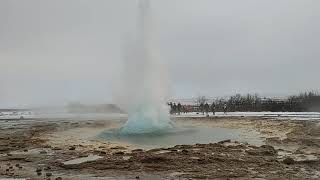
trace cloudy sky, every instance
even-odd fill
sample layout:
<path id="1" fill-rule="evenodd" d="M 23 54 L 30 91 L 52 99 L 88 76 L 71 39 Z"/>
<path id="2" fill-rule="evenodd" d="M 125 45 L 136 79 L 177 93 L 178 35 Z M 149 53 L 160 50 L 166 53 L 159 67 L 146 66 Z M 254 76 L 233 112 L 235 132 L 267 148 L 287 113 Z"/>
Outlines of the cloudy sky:
<path id="1" fill-rule="evenodd" d="M 200 95 L 213 96 L 223 96 L 238 93 L 256 92 L 268 96 L 280 96 L 308 90 L 319 90 L 320 64 L 320 1 L 316 0 L 229 0 L 225 1 L 211 0 L 151 0 L 159 39 L 159 51 L 163 59 L 168 62 L 170 82 L 170 97 L 187 98 Z M 17 107 L 66 103 L 76 101 L 88 103 L 103 103 L 112 101 L 113 86 L 124 56 L 123 46 L 127 35 L 133 26 L 137 8 L 137 0 L 49 0 L 0 0 L 0 107 Z"/>

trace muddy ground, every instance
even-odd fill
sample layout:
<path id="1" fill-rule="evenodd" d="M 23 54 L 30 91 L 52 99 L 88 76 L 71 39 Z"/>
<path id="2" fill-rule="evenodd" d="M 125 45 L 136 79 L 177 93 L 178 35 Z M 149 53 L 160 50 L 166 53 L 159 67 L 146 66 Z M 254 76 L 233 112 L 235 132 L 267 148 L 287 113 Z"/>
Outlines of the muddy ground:
<path id="1" fill-rule="evenodd" d="M 216 143 L 188 145 L 179 145 L 168 148 L 144 149 L 135 149 L 127 145 L 82 139 L 69 134 L 76 130 L 89 129 L 93 131 L 107 127 L 115 127 L 112 123 L 105 121 L 88 121 L 74 122 L 62 121 L 38 122 L 32 123 L 28 126 L 0 129 L 0 179 L 16 177 L 35 180 L 46 179 L 154 179 L 264 179 L 320 179 L 320 123 L 316 121 L 300 121 L 264 119 L 260 117 L 240 118 L 226 117 L 222 118 L 175 118 L 176 122 L 191 122 L 195 124 L 215 127 L 238 128 L 244 128 L 249 132 L 253 130 L 258 131 L 261 137 L 265 139 L 265 145 L 257 146 L 228 140 Z M 89 161 L 75 163 L 69 160 L 88 157 Z"/>

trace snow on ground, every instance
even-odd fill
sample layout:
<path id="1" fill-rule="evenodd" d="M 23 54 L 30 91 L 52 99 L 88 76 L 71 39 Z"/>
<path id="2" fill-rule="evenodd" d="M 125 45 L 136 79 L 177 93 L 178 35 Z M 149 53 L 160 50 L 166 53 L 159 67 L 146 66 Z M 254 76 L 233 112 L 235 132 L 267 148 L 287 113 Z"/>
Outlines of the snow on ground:
<path id="1" fill-rule="evenodd" d="M 261 117 L 265 118 L 282 119 L 301 120 L 320 120 L 320 112 L 226 112 L 228 113 L 220 112 L 216 112 L 214 116 L 212 113 L 208 113 L 210 117 Z M 185 114 L 183 113 L 179 115 L 174 115 L 174 117 L 204 117 L 208 115 L 204 115 L 201 113 L 193 112 L 191 113 L 187 113 Z"/>

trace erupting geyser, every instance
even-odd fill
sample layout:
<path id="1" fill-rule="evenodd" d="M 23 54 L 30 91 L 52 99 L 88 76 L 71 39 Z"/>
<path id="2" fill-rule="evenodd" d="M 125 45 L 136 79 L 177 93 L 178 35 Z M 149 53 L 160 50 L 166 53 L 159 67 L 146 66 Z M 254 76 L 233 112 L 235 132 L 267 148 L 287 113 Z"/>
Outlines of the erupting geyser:
<path id="1" fill-rule="evenodd" d="M 127 46 L 125 64 L 125 84 L 122 88 L 126 90 L 122 98 L 126 100 L 125 104 L 128 115 L 128 120 L 124 127 L 120 128 L 119 134 L 139 134 L 164 132 L 173 127 L 169 117 L 168 108 L 166 104 L 167 91 L 168 87 L 168 72 L 165 63 L 157 56 L 157 48 L 154 47 L 155 43 L 155 36 L 151 8 L 149 0 L 139 0 L 139 4 L 137 20 L 137 26 L 130 41 Z"/>

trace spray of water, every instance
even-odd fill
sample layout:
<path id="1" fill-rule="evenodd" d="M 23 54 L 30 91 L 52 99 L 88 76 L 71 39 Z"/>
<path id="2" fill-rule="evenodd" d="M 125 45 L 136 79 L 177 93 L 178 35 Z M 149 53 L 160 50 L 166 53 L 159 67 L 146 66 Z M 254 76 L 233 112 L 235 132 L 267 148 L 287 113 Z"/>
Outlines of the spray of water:
<path id="1" fill-rule="evenodd" d="M 125 93 L 121 96 L 126 98 L 125 107 L 129 115 L 126 125 L 119 131 L 123 134 L 139 134 L 161 132 L 172 127 L 172 124 L 169 117 L 168 108 L 166 105 L 166 99 L 168 92 L 168 74 L 166 64 L 163 60 L 160 59 L 155 46 L 157 44 L 155 39 L 155 27 L 153 24 L 151 5 L 149 0 L 139 0 L 138 12 L 136 30 L 132 33 L 133 35 L 126 49 L 125 68 L 124 73 L 125 75 L 124 84 Z"/>

